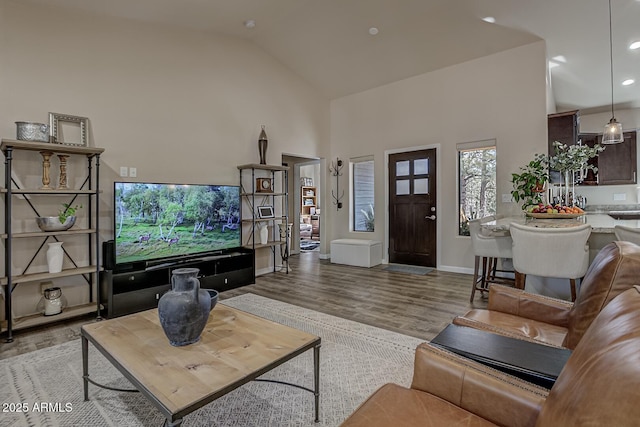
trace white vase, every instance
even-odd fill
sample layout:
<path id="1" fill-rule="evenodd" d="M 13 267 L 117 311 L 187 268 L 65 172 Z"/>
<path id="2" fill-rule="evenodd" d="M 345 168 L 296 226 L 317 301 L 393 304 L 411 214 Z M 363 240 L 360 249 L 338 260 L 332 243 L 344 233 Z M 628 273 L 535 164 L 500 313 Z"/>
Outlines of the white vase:
<path id="1" fill-rule="evenodd" d="M 262 244 L 266 244 L 268 241 L 268 226 L 266 225 L 262 225 L 259 230 L 260 242 Z"/>
<path id="2" fill-rule="evenodd" d="M 62 271 L 63 258 L 64 254 L 62 247 L 63 242 L 54 242 L 48 244 L 49 247 L 46 253 L 48 268 L 49 273 L 58 273 Z"/>

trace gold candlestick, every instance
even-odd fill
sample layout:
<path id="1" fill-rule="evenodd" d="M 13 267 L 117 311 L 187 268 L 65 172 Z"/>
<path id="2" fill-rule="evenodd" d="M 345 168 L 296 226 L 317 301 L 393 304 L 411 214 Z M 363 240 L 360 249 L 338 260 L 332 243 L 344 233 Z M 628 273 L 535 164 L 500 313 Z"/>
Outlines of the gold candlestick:
<path id="1" fill-rule="evenodd" d="M 50 159 L 54 153 L 50 151 L 41 151 L 40 153 L 43 158 L 43 170 L 42 183 L 43 185 L 41 189 L 51 190 L 50 183 L 50 164 L 51 166 Z"/>
<path id="2" fill-rule="evenodd" d="M 60 164 L 60 170 L 59 183 L 57 188 L 60 189 L 68 189 L 67 182 L 67 161 L 68 155 L 62 155 L 58 154 L 57 157 L 59 158 Z"/>

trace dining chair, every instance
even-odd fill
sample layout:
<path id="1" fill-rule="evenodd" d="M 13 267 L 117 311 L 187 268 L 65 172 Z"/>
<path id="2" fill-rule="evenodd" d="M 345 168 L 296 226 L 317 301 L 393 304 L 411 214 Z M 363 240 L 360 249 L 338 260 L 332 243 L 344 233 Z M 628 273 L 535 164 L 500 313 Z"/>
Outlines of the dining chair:
<path id="1" fill-rule="evenodd" d="M 621 241 L 627 241 L 635 244 L 640 246 L 640 229 L 636 228 L 619 225 L 615 225 L 614 229 L 615 237 L 616 235 L 616 240 Z"/>
<path id="2" fill-rule="evenodd" d="M 588 241 L 591 231 L 591 224 L 553 228 L 543 227 L 535 227 L 514 223 L 510 223 L 510 232 L 513 242 L 512 252 L 514 268 L 516 272 L 516 288 L 524 289 L 527 274 L 544 277 L 570 279 L 571 301 L 576 300 L 576 279 L 582 278 L 585 274 L 589 265 L 589 246 Z"/>
<path id="3" fill-rule="evenodd" d="M 469 228 L 473 252 L 475 257 L 474 264 L 474 274 L 470 302 L 473 302 L 476 290 L 480 291 L 483 295 L 487 291 L 490 283 L 510 284 L 511 285 L 515 284 L 515 280 L 507 277 L 497 276 L 497 272 L 504 273 L 506 270 L 497 270 L 498 259 L 512 259 L 512 238 L 508 235 L 483 232 L 482 224 L 500 218 L 496 216 L 489 216 L 478 219 L 469 221 Z M 482 271 L 480 271 L 480 261 L 482 261 Z"/>

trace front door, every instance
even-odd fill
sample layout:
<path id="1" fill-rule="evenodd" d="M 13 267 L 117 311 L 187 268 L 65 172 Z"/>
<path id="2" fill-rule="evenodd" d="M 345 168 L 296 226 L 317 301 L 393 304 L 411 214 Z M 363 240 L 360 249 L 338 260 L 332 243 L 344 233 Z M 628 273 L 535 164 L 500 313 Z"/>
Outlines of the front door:
<path id="1" fill-rule="evenodd" d="M 389 156 L 389 262 L 414 265 L 429 267 L 436 267 L 436 152 L 434 148 L 416 151 L 393 154 Z"/>

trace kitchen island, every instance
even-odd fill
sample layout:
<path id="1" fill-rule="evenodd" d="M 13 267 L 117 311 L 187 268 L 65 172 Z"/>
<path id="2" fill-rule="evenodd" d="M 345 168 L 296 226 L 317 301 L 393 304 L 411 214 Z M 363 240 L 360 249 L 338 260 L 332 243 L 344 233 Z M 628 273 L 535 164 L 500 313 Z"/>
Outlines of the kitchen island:
<path id="1" fill-rule="evenodd" d="M 542 219 L 526 217 L 524 214 L 517 216 L 504 217 L 494 221 L 483 223 L 482 226 L 495 232 L 508 231 L 510 223 L 514 223 L 526 224 L 530 226 L 538 226 L 544 228 L 568 227 L 587 223 L 592 226 L 592 233 L 613 234 L 616 225 L 621 225 L 634 228 L 640 228 L 640 220 L 634 219 L 615 219 L 605 213 L 587 213 L 577 218 Z"/>
<path id="2" fill-rule="evenodd" d="M 518 216 L 503 217 L 495 221 L 491 221 L 481 225 L 485 228 L 495 233 L 503 233 L 508 232 L 510 224 L 515 222 L 532 226 L 547 227 L 566 227 L 578 225 L 586 223 L 592 226 L 591 234 L 589 240 L 590 261 L 592 261 L 600 250 L 609 243 L 615 241 L 615 237 L 614 230 L 616 225 L 621 225 L 634 228 L 640 228 L 640 220 L 634 219 L 615 219 L 606 213 L 600 212 L 593 213 L 587 212 L 578 218 L 556 219 L 539 219 L 526 217 L 524 213 Z"/>

